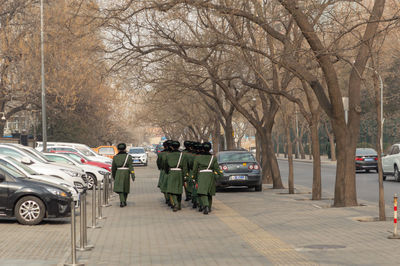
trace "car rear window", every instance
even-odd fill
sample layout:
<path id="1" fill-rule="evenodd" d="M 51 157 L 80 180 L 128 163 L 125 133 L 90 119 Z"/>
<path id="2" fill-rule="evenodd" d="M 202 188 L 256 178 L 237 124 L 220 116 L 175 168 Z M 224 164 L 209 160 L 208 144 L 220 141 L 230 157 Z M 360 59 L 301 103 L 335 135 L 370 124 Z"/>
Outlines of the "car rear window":
<path id="1" fill-rule="evenodd" d="M 377 153 L 374 149 L 366 148 L 364 149 L 356 149 L 356 156 L 360 156 L 373 155 L 377 155 Z"/>
<path id="2" fill-rule="evenodd" d="M 236 152 L 238 153 L 222 153 L 218 155 L 218 161 L 219 163 L 234 162 L 255 162 L 255 160 L 252 154 L 248 153 L 240 152 Z"/>
<path id="3" fill-rule="evenodd" d="M 145 150 L 142 148 L 133 148 L 129 150 L 129 153 L 137 154 L 141 153 L 145 153 Z"/>
<path id="4" fill-rule="evenodd" d="M 99 154 L 110 155 L 114 155 L 115 153 L 114 149 L 111 147 L 102 147 L 104 148 L 99 148 L 99 152 L 98 152 Z"/>

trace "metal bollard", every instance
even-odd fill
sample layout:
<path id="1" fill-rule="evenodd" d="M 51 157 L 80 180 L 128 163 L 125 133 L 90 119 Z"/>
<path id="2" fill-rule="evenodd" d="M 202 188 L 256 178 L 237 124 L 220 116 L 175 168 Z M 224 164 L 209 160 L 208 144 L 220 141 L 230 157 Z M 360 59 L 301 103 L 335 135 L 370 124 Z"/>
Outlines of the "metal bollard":
<path id="1" fill-rule="evenodd" d="M 111 206 L 108 201 L 108 189 L 109 187 L 108 182 L 109 184 L 108 174 L 106 174 L 105 176 L 104 174 L 103 185 L 103 203 L 102 207 L 107 207 Z"/>
<path id="2" fill-rule="evenodd" d="M 102 215 L 102 198 L 101 185 L 99 185 L 98 188 L 98 217 L 96 217 L 100 220 L 107 218 Z"/>
<path id="3" fill-rule="evenodd" d="M 84 220 L 84 232 L 83 239 L 84 247 L 86 248 L 90 248 L 90 249 L 94 248 L 94 246 L 90 244 L 88 244 L 87 235 L 87 202 L 86 197 L 87 193 L 85 193 L 85 196 L 83 202 L 81 199 L 81 204 L 83 204 Z M 81 215 L 83 215 L 82 213 Z"/>
<path id="4" fill-rule="evenodd" d="M 82 251 L 87 251 L 91 249 L 90 247 L 85 247 L 85 242 L 84 242 L 86 227 L 85 223 L 86 215 L 85 209 L 84 205 L 86 200 L 86 192 L 84 192 L 81 194 L 80 207 L 80 245 L 78 249 L 77 247 L 77 250 Z"/>
<path id="5" fill-rule="evenodd" d="M 393 235 L 392 235 L 387 238 L 392 239 L 400 239 L 400 236 L 398 235 L 397 228 L 397 202 L 398 198 L 396 193 L 394 196 L 394 228 Z"/>
<path id="6" fill-rule="evenodd" d="M 66 266 L 83 266 L 86 264 L 78 263 L 76 261 L 76 237 L 75 233 L 76 227 L 75 222 L 75 205 L 74 201 L 71 201 L 71 243 L 71 251 L 72 263 L 64 264 Z"/>
<path id="7" fill-rule="evenodd" d="M 101 228 L 101 226 L 98 226 L 96 223 L 96 184 L 93 184 L 92 191 L 92 203 L 91 201 L 92 207 L 92 225 L 89 227 L 88 228 L 96 229 L 97 228 Z"/>

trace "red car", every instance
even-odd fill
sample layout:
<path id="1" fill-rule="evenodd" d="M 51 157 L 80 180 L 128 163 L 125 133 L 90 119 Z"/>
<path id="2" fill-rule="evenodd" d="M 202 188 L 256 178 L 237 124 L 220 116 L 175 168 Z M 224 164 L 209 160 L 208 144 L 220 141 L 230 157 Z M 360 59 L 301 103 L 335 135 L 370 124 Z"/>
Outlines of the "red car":
<path id="1" fill-rule="evenodd" d="M 86 157 L 80 154 L 72 152 L 67 151 L 63 151 L 53 150 L 50 152 L 57 153 L 61 153 L 65 155 L 70 157 L 76 161 L 78 161 L 82 163 L 99 167 L 105 169 L 110 172 L 111 172 L 111 165 L 109 164 L 104 163 L 100 162 L 91 161 Z"/>

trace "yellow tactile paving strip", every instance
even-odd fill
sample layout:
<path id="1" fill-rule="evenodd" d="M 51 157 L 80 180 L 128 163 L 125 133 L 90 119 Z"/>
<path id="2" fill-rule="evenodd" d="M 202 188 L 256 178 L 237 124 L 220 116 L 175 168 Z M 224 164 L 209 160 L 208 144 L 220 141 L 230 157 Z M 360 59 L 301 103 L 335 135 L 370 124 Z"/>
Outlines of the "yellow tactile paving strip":
<path id="1" fill-rule="evenodd" d="M 269 261 L 275 265 L 318 265 L 318 264 L 309 260 L 304 256 L 295 250 L 293 247 L 272 235 L 253 222 L 242 216 L 237 212 L 220 201 L 215 199 L 213 204 L 215 211 L 215 215 L 232 230 L 237 234 L 254 249 L 261 254 L 266 257 Z"/>

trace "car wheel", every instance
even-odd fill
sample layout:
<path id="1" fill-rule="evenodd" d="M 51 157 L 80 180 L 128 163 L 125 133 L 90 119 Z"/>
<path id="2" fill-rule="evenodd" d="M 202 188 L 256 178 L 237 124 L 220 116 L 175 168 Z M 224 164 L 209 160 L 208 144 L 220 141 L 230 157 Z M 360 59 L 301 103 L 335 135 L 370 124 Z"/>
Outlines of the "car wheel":
<path id="1" fill-rule="evenodd" d="M 86 176 L 87 184 L 88 189 L 92 189 L 94 184 L 97 184 L 97 181 L 95 176 L 91 173 L 87 173 L 87 178 Z"/>
<path id="2" fill-rule="evenodd" d="M 262 191 L 262 184 L 258 185 L 255 186 L 255 191 L 259 192 Z"/>
<path id="3" fill-rule="evenodd" d="M 375 169 L 377 173 L 379 173 L 379 169 L 377 168 Z"/>
<path id="4" fill-rule="evenodd" d="M 365 172 L 368 173 L 371 171 L 368 169 L 366 169 Z"/>
<path id="5" fill-rule="evenodd" d="M 386 176 L 384 174 L 383 176 L 383 181 L 387 180 L 386 179 Z"/>
<path id="6" fill-rule="evenodd" d="M 394 177 L 395 181 L 399 182 L 400 180 L 400 174 L 397 166 L 395 164 L 394 169 Z"/>
<path id="7" fill-rule="evenodd" d="M 147 162 L 143 165 L 146 166 L 148 165 Z"/>
<path id="8" fill-rule="evenodd" d="M 35 225 L 40 223 L 43 219 L 45 215 L 45 206 L 43 202 L 38 198 L 33 196 L 27 196 L 20 199 L 15 206 L 14 214 L 17 219 L 19 223 L 26 225 Z"/>

